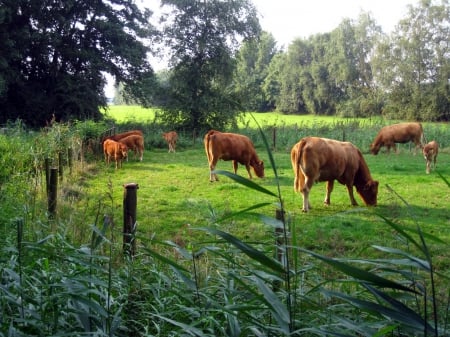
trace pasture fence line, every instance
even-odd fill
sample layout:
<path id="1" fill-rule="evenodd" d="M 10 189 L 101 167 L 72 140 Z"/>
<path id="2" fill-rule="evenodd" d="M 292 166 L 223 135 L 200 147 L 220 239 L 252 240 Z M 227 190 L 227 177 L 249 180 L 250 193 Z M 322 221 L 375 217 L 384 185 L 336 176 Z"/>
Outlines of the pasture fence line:
<path id="1" fill-rule="evenodd" d="M 49 177 L 48 198 L 48 208 L 49 218 L 53 219 L 56 217 L 57 199 L 58 176 L 58 169 L 56 168 L 51 168 L 50 171 Z"/>
<path id="2" fill-rule="evenodd" d="M 137 200 L 137 190 L 139 187 L 137 183 L 128 183 L 124 185 L 123 212 L 123 253 L 134 259 L 136 252 L 136 242 L 135 237 L 137 224 L 136 220 Z"/>
<path id="3" fill-rule="evenodd" d="M 64 177 L 64 165 L 67 164 L 69 168 L 69 175 L 72 175 L 73 171 L 73 155 L 74 153 L 73 148 L 69 147 L 67 150 L 67 158 L 64 158 L 64 151 L 59 151 L 57 155 L 57 167 L 52 159 L 48 157 L 44 158 L 45 183 L 46 187 L 45 190 L 47 198 L 47 207 L 49 215 L 49 218 L 55 218 L 57 211 L 58 179 L 62 186 L 62 184 Z M 82 158 L 80 156 L 80 161 Z"/>

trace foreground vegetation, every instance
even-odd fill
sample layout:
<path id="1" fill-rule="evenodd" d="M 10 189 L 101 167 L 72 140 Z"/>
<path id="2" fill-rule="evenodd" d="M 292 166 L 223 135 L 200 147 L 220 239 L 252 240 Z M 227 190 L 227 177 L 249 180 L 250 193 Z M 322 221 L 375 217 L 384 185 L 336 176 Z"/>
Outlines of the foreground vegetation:
<path id="1" fill-rule="evenodd" d="M 176 154 L 168 153 L 160 135 L 163 127 L 149 122 L 141 126 L 146 132 L 146 150 L 143 163 L 130 159 L 120 171 L 106 166 L 95 148 L 89 148 L 61 182 L 57 219 L 48 218 L 41 160 L 69 146 L 77 147 L 79 136 L 99 134 L 110 125 L 80 123 L 72 127 L 57 124 L 42 134 L 28 134 L 18 124 L 0 138 L 2 170 L 2 212 L 1 216 L 2 242 L 0 304 L 2 313 L 0 333 L 4 335 L 74 335 L 182 336 L 296 335 L 427 336 L 445 336 L 449 334 L 448 312 L 449 294 L 449 185 L 450 167 L 448 129 L 444 124 L 425 125 L 428 138 L 439 140 L 443 148 L 438 158 L 438 170 L 426 176 L 424 158 L 410 154 L 408 146 L 401 146 L 399 155 L 367 155 L 368 145 L 382 122 L 334 120 L 327 124 L 324 120 L 306 121 L 299 119 L 296 124 L 262 122 L 265 137 L 246 123 L 237 131 L 250 135 L 266 165 L 266 178 L 251 182 L 223 172 L 218 183 L 210 183 L 200 133 L 182 133 Z M 379 206 L 373 209 L 351 208 L 345 188 L 336 184 L 330 207 L 323 207 L 324 185 L 316 184 L 311 191 L 312 212 L 301 214 L 301 197 L 292 191 L 293 177 L 289 159 L 289 148 L 301 137 L 312 133 L 322 136 L 351 140 L 363 150 L 374 178 L 380 181 Z M 137 255 L 132 259 L 122 255 L 122 211 L 123 183 L 138 182 Z M 138 121 L 129 121 L 117 126 L 124 129 L 137 127 Z M 230 162 L 220 162 L 218 169 L 230 171 Z M 276 219 L 276 211 L 285 211 L 285 218 Z M 242 166 L 237 173 L 245 178 Z"/>

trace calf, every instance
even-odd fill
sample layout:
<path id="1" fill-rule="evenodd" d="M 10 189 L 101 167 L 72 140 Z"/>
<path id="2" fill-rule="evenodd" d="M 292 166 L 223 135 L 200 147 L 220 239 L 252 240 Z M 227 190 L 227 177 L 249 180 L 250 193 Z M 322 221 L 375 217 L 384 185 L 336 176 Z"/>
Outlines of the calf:
<path id="1" fill-rule="evenodd" d="M 422 150 L 424 157 L 426 161 L 426 173 L 429 174 L 431 170 L 431 165 L 433 161 L 433 167 L 435 170 L 436 166 L 436 161 L 438 153 L 439 147 L 438 143 L 437 142 L 433 140 L 425 145 Z"/>
<path id="2" fill-rule="evenodd" d="M 169 150 L 168 152 L 176 152 L 176 145 L 178 138 L 176 131 L 172 131 L 164 133 L 163 132 L 163 137 L 168 144 Z"/>
<path id="3" fill-rule="evenodd" d="M 128 150 L 126 146 L 126 145 L 120 143 L 109 139 L 108 139 L 103 142 L 103 148 L 105 159 L 106 164 L 109 165 L 112 157 L 115 161 L 115 168 L 122 167 L 122 160 L 127 157 L 127 154 Z"/>
<path id="4" fill-rule="evenodd" d="M 330 195 L 333 189 L 335 180 L 346 186 L 350 199 L 352 205 L 357 205 L 353 192 L 353 185 L 358 193 L 366 205 L 373 206 L 377 204 L 378 181 L 374 181 L 371 176 L 367 165 L 359 149 L 349 142 L 342 142 L 325 138 L 311 137 L 302 138 L 291 150 L 291 161 L 295 176 L 294 185 L 294 191 L 302 193 L 303 199 L 303 212 L 308 212 L 310 208 L 309 195 L 311 189 L 314 183 L 323 181 L 327 181 L 325 201 L 326 206 L 330 204 Z"/>
<path id="5" fill-rule="evenodd" d="M 224 133 L 212 130 L 205 135 L 204 140 L 205 151 L 207 156 L 210 170 L 210 181 L 218 180 L 217 175 L 212 173 L 214 170 L 219 159 L 226 161 L 232 160 L 233 164 L 233 169 L 235 174 L 237 173 L 238 163 L 245 165 L 250 179 L 252 178 L 250 167 L 252 167 L 256 175 L 261 178 L 264 177 L 264 163 L 258 158 L 253 144 L 249 138 L 243 135 L 231 133 Z"/>

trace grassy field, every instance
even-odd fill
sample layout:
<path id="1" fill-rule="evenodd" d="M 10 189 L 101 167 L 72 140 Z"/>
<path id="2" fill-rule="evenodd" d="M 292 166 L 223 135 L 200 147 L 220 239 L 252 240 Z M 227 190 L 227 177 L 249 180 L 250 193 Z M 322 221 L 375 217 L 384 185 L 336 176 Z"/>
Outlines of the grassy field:
<path id="1" fill-rule="evenodd" d="M 425 175 L 425 162 L 421 155 L 414 156 L 405 146 L 398 154 L 364 155 L 373 177 L 380 182 L 378 206 L 367 210 L 357 196 L 360 207 L 351 207 L 345 186 L 336 183 L 329 207 L 323 205 L 325 183 L 315 184 L 311 193 L 312 211 L 306 215 L 301 212 L 301 195 L 293 193 L 293 175 L 288 147 L 273 152 L 278 178 L 269 164 L 268 155 L 264 147 L 258 147 L 257 151 L 266 164 L 266 177 L 254 181 L 275 193 L 279 184 L 283 203 L 289 217 L 291 228 L 295 230 L 302 246 L 332 256 L 358 256 L 369 254 L 370 245 L 401 245 L 392 229 L 386 225 L 381 215 L 407 228 L 414 228 L 417 224 L 426 232 L 437 236 L 448 242 L 450 238 L 450 198 L 449 187 L 435 172 Z M 121 205 L 124 183 L 138 183 L 138 231 L 143 241 L 160 240 L 182 241 L 188 245 L 198 245 L 205 240 L 203 232 L 194 230 L 198 227 L 216 226 L 237 236 L 242 239 L 260 242 L 273 242 L 273 228 L 263 222 L 259 216 L 249 215 L 218 221 L 223 217 L 240 211 L 257 204 L 267 202 L 272 204 L 257 211 L 265 216 L 274 217 L 277 208 L 276 199 L 249 189 L 225 177 L 214 183 L 209 182 L 209 171 L 203 147 L 199 140 L 193 145 L 190 140 L 182 140 L 183 146 L 175 153 L 167 153 L 166 149 L 152 148 L 145 150 L 143 163 L 134 160 L 132 154 L 122 169 L 115 170 L 113 166 L 107 167 L 100 159 L 91 178 L 87 180 L 85 189 L 90 201 L 105 200 L 107 206 L 111 205 L 117 219 L 121 219 Z M 438 158 L 438 171 L 445 177 L 450 177 L 450 156 L 445 150 Z M 438 248 L 436 257 L 445 267 L 449 266 L 449 256 Z M 231 162 L 220 161 L 216 169 L 231 171 Z M 76 208 L 97 212 L 97 202 Z M 239 168 L 238 174 L 247 177 L 244 166 Z"/>
<path id="2" fill-rule="evenodd" d="M 434 315 L 422 310 L 421 302 L 438 298 L 437 316 L 443 324 L 448 316 L 448 286 L 450 225 L 450 175 L 449 130 L 446 124 L 426 124 L 427 135 L 440 141 L 443 146 L 438 158 L 438 169 L 425 175 L 425 162 L 420 154 L 414 156 L 407 145 L 401 146 L 399 154 L 368 155 L 368 146 L 379 126 L 364 120 L 356 121 L 298 116 L 286 123 L 280 114 L 258 114 L 271 151 L 265 148 L 260 131 L 243 123 L 238 130 L 254 139 L 258 154 L 265 162 L 266 178 L 253 180 L 257 185 L 280 195 L 287 217 L 288 236 L 293 247 L 288 272 L 292 277 L 292 289 L 284 282 L 282 291 L 278 291 L 273 275 L 280 281 L 285 274 L 260 262 L 261 255 L 272 257 L 276 251 L 274 221 L 279 199 L 251 189 L 223 175 L 218 182 L 211 183 L 201 135 L 181 131 L 177 153 L 169 153 L 161 138 L 160 126 L 136 120 L 124 121 L 117 125 L 121 130 L 137 126 L 145 131 L 146 147 L 142 163 L 131 157 L 120 170 L 106 165 L 100 153 L 86 151 L 86 161 L 76 161 L 73 175 L 66 171 L 58 187 L 58 207 L 56 221 L 46 213 L 47 199 L 44 179 L 32 169 L 41 170 L 40 158 L 60 150 L 59 141 L 72 133 L 68 126 L 57 124 L 40 136 L 17 132 L 0 136 L 4 166 L 1 171 L 3 256 L 1 265 L 6 275 L 22 275 L 3 278 L 10 300 L 1 300 L 2 310 L 9 311 L 3 324 L 8 329 L 26 307 L 33 312 L 37 299 L 43 303 L 36 307 L 43 319 L 33 319 L 35 330 L 23 325 L 24 335 L 36 334 L 28 331 L 42 331 L 42 321 L 53 330 L 56 321 L 67 329 L 64 319 L 68 305 L 75 302 L 74 289 L 79 297 L 81 320 L 91 311 L 93 323 L 108 300 L 104 297 L 94 298 L 93 294 L 111 294 L 115 308 L 109 308 L 104 313 L 117 312 L 129 327 L 139 330 L 146 325 L 154 328 L 154 336 L 166 336 L 176 329 L 184 336 L 186 327 L 210 329 L 209 322 L 220 331 L 228 324 L 226 307 L 231 306 L 242 327 L 252 327 L 259 321 L 266 328 L 280 312 L 290 311 L 300 327 L 320 327 L 323 323 L 331 325 L 354 318 L 357 325 L 373 323 L 373 335 L 379 326 L 391 326 L 392 322 L 379 322 L 380 316 L 372 317 L 329 296 L 328 290 L 339 291 L 371 301 L 378 301 L 340 271 L 314 258 L 314 254 L 338 258 L 387 278 L 397 280 L 403 284 L 427 288 L 427 295 L 414 300 L 409 293 L 404 298 L 416 311 L 428 316 Z M 306 214 L 301 211 L 302 197 L 293 191 L 294 176 L 290 161 L 290 149 L 299 138 L 308 134 L 350 140 L 362 149 L 373 178 L 380 182 L 377 207 L 365 208 L 357 195 L 358 207 L 351 206 L 346 188 L 336 182 L 329 206 L 324 206 L 325 183 L 315 184 L 311 192 L 312 210 Z M 124 184 L 137 183 L 137 257 L 124 260 L 122 241 Z M 243 242 L 239 249 L 213 229 L 234 235 Z M 231 163 L 220 161 L 216 169 L 231 171 Z M 245 255 L 249 243 L 259 254 Z M 295 302 L 293 311 L 283 306 L 292 298 Z M 237 173 L 246 178 L 246 170 L 241 166 Z M 266 205 L 247 212 L 241 212 L 262 203 Z M 276 147 L 270 138 L 277 129 Z M 108 327 L 99 317 L 99 330 Z M 273 155 L 275 167 L 271 167 L 269 153 Z M 113 317 L 106 314 L 105 322 L 112 322 Z M 379 283 L 381 290 L 391 293 L 383 284 Z M 16 299 L 26 293 L 23 304 Z M 420 242 L 423 237 L 427 246 L 425 250 Z M 199 229 L 209 227 L 210 235 Z M 213 336 L 231 335 L 224 331 Z M 433 269 L 430 273 L 428 261 L 432 261 Z M 290 296 L 283 299 L 285 290 Z M 406 312 L 400 307 L 401 317 Z M 389 247 L 383 250 L 373 246 Z"/>
<path id="3" fill-rule="evenodd" d="M 245 127 L 256 128 L 255 118 L 259 125 L 292 125 L 302 123 L 312 124 L 315 123 L 325 123 L 329 124 L 338 121 L 348 121 L 352 119 L 348 118 L 342 118 L 330 116 L 298 115 L 285 115 L 274 112 L 269 112 L 265 113 L 253 113 L 253 117 L 248 113 L 242 114 L 238 120 L 238 126 Z M 119 123 L 136 122 L 145 123 L 154 120 L 158 110 L 151 108 L 143 108 L 136 106 L 110 105 L 105 115 L 118 122 Z M 379 117 L 375 117 L 370 120 L 365 120 L 366 124 L 375 123 L 379 123 L 381 119 Z"/>

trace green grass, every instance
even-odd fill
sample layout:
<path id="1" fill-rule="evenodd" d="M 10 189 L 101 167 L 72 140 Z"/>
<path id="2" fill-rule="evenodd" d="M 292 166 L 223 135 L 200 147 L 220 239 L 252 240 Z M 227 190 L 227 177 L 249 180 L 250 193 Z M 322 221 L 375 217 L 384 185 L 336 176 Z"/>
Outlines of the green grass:
<path id="1" fill-rule="evenodd" d="M 209 183 L 209 171 L 200 136 L 193 141 L 190 135 L 182 133 L 177 153 L 168 153 L 162 142 L 147 141 L 143 163 L 130 158 L 119 170 L 106 166 L 101 156 L 89 156 L 90 162 L 78 163 L 74 175 L 65 174 L 58 200 L 58 218 L 56 222 L 46 220 L 45 184 L 26 170 L 15 171 L 15 179 L 2 185 L 2 211 L 7 202 L 12 215 L 23 218 L 24 236 L 17 235 L 19 222 L 13 219 L 3 226 L 3 270 L 16 270 L 16 260 L 24 271 L 21 278 L 5 277 L 8 301 L 0 301 L 7 310 L 5 328 L 18 317 L 17 297 L 28 292 L 30 299 L 24 298 L 25 307 L 33 313 L 35 301 L 41 299 L 40 317 L 24 327 L 24 331 L 43 331 L 39 324 L 55 329 L 67 311 L 67 303 L 75 303 L 73 284 L 77 284 L 79 303 L 88 303 L 90 308 L 80 307 L 80 319 L 91 311 L 95 322 L 107 330 L 115 326 L 112 313 L 117 312 L 127 326 L 138 330 L 150 320 L 157 323 L 163 337 L 177 327 L 161 319 L 165 317 L 184 325 L 177 330 L 208 328 L 208 321 L 221 329 L 227 325 L 228 312 L 217 310 L 229 306 L 241 311 L 235 317 L 244 326 L 252 326 L 256 321 L 268 326 L 284 307 L 285 293 L 268 290 L 272 283 L 269 271 L 261 262 L 261 254 L 272 255 L 275 248 L 274 228 L 259 216 L 275 217 L 276 199 L 243 186 L 224 176 L 217 182 Z M 447 313 L 449 256 L 448 243 L 450 239 L 449 186 L 436 172 L 426 176 L 423 156 L 413 156 L 404 145 L 399 154 L 371 156 L 366 151 L 374 130 L 372 126 L 352 132 L 335 121 L 328 125 L 312 121 L 290 129 L 280 120 L 278 142 L 273 154 L 279 181 L 275 176 L 257 130 L 247 128 L 238 130 L 256 139 L 258 155 L 266 162 L 266 178 L 253 181 L 276 194 L 278 183 L 287 214 L 289 234 L 294 240 L 293 259 L 292 290 L 284 289 L 294 295 L 299 327 L 318 326 L 354 318 L 359 326 L 382 318 L 370 318 L 353 307 L 346 307 L 333 296 L 322 295 L 319 289 L 345 292 L 369 300 L 373 298 L 340 272 L 321 263 L 304 250 L 330 257 L 366 260 L 355 265 L 400 282 L 407 278 L 428 285 L 432 282 L 413 263 L 409 265 L 395 255 L 375 250 L 373 245 L 396 248 L 423 260 L 425 254 L 400 234 L 403 229 L 417 240 L 418 235 L 409 231 L 420 226 L 431 254 L 434 268 L 441 323 Z M 346 137 L 361 146 L 373 177 L 380 182 L 378 206 L 374 208 L 351 207 L 345 186 L 336 183 L 329 207 L 323 205 L 325 183 L 315 184 L 311 192 L 312 210 L 306 214 L 301 212 L 302 197 L 293 191 L 293 176 L 289 153 L 293 144 L 306 133 L 329 137 L 341 135 L 344 129 Z M 137 216 L 138 254 L 134 261 L 123 260 L 121 252 L 124 184 L 137 183 Z M 450 158 L 447 147 L 438 156 L 438 170 L 446 178 L 450 177 Z M 112 294 L 114 308 L 98 318 L 98 301 L 101 307 L 108 302 L 106 298 L 95 298 L 94 294 Z M 260 203 L 270 203 L 253 214 L 234 214 Z M 9 138 L 1 136 L 4 153 L 12 153 L 19 143 L 7 144 Z M 441 125 L 429 129 L 436 135 L 446 135 L 449 131 Z M 231 163 L 220 161 L 216 169 L 231 171 Z M 159 130 L 146 134 L 146 139 L 160 139 Z M 195 260 L 193 254 L 206 247 L 212 248 Z M 58 149 L 59 128 L 50 144 Z M 250 256 L 247 243 L 262 253 Z M 263 129 L 269 140 L 272 129 L 265 124 Z M 101 232 L 105 223 L 111 224 L 112 231 Z M 420 304 L 409 296 L 405 300 L 420 308 Z M 101 240 L 92 240 L 93 233 L 106 236 Z M 103 215 L 113 216 L 113 222 L 103 221 Z M 246 177 L 246 170 L 241 166 L 237 174 Z M 175 241 L 180 247 L 164 244 L 166 240 Z M 224 231 L 229 238 L 223 241 L 218 230 Z M 22 249 L 22 254 L 8 258 L 17 249 Z M 63 326 L 75 326 L 69 317 Z M 444 243 L 433 240 L 428 235 L 439 237 Z M 392 322 L 384 322 L 375 326 L 391 326 Z M 210 227 L 209 234 L 197 228 Z M 266 301 L 268 295 L 277 301 Z M 224 332 L 212 335 L 230 335 Z"/>
<path id="2" fill-rule="evenodd" d="M 361 200 L 356 197 L 361 207 L 351 207 L 345 186 L 336 183 L 331 198 L 331 206 L 324 206 L 325 183 L 315 184 L 311 192 L 312 211 L 306 214 L 301 212 L 302 195 L 293 193 L 293 174 L 288 151 L 274 152 L 284 205 L 297 230 L 301 246 L 334 255 L 360 255 L 371 244 L 384 244 L 388 241 L 395 241 L 395 235 L 376 214 L 380 214 L 411 228 L 417 223 L 427 232 L 435 234 L 445 240 L 450 240 L 449 213 L 450 195 L 444 182 L 435 172 L 425 175 L 425 163 L 422 156 L 403 151 L 398 155 L 365 155 L 373 177 L 380 182 L 378 206 L 367 210 Z M 273 206 L 262 208 L 262 214 L 269 216 L 275 216 L 276 200 L 248 189 L 225 177 L 221 177 L 219 182 L 209 183 L 209 171 L 205 154 L 200 143 L 193 147 L 172 153 L 159 149 L 147 150 L 144 154 L 144 162 L 138 162 L 131 159 L 119 170 L 107 166 L 102 162 L 98 162 L 97 173 L 88 183 L 86 194 L 100 199 L 109 193 L 108 182 L 112 182 L 113 199 L 116 204 L 116 219 L 121 219 L 120 203 L 123 193 L 123 185 L 131 182 L 138 183 L 138 230 L 145 237 L 155 237 L 161 240 L 172 240 L 185 230 L 187 223 L 191 228 L 211 225 L 220 217 L 248 208 L 257 203 L 270 202 Z M 272 236 L 272 230 L 257 217 L 248 216 L 219 223 L 219 227 L 245 240 L 268 241 Z M 255 182 L 276 193 L 276 181 L 271 167 L 266 167 L 266 176 L 263 180 L 255 178 Z M 450 156 L 444 152 L 438 158 L 438 169 L 445 176 L 450 176 Z M 220 161 L 216 169 L 231 171 L 231 162 Z M 188 239 L 197 242 L 204 239 L 200 231 Z M 263 149 L 258 148 L 258 153 L 268 166 L 268 158 Z M 239 167 L 238 174 L 247 177 L 245 167 Z M 408 206 L 403 203 L 396 193 L 407 202 Z"/>
<path id="3" fill-rule="evenodd" d="M 362 149 L 374 179 L 380 182 L 378 207 L 371 209 L 351 207 L 345 186 L 336 183 L 331 198 L 331 206 L 324 206 L 325 183 L 319 183 L 314 186 L 310 196 L 313 209 L 307 215 L 301 212 L 301 194 L 295 194 L 293 188 L 293 173 L 290 161 L 290 147 L 303 135 L 300 129 L 295 139 L 289 139 L 273 153 L 275 160 L 285 208 L 293 222 L 293 226 L 298 229 L 301 243 L 308 247 L 321 250 L 330 254 L 360 254 L 370 244 L 382 243 L 388 240 L 395 240 L 395 236 L 377 215 L 380 214 L 408 226 L 414 226 L 416 222 L 426 231 L 450 241 L 450 213 L 449 209 L 450 195 L 444 181 L 434 172 L 429 175 L 425 175 L 425 162 L 420 154 L 413 156 L 406 145 L 400 146 L 400 155 L 380 153 L 377 157 L 366 153 L 374 132 L 369 137 L 366 133 L 354 135 L 345 134 L 349 138 L 359 137 L 366 140 L 354 140 Z M 209 170 L 200 137 L 193 145 L 190 135 L 182 135 L 177 153 L 167 153 L 166 149 L 152 148 L 146 150 L 143 163 L 130 159 L 121 171 L 105 167 L 104 162 L 99 162 L 96 178 L 89 181 L 88 194 L 102 195 L 108 192 L 108 181 L 112 182 L 115 203 L 120 203 L 124 183 L 135 182 L 139 184 L 138 197 L 138 213 L 139 231 L 146 237 L 154 236 L 162 240 L 171 239 L 183 232 L 186 224 L 195 227 L 207 226 L 222 216 L 244 209 L 261 202 L 277 202 L 268 196 L 258 194 L 222 176 L 219 182 L 209 183 Z M 281 143 L 283 137 L 292 132 L 283 132 L 282 127 L 300 122 L 304 125 L 317 125 L 309 130 L 317 130 L 316 136 L 323 136 L 321 127 L 346 120 L 327 117 L 299 116 L 287 116 L 274 113 L 254 114 L 261 126 L 276 125 L 281 129 L 277 141 Z M 243 239 L 270 240 L 272 229 L 262 223 L 258 217 L 249 216 L 245 220 L 239 219 L 222 222 L 218 225 Z M 110 115 L 122 121 L 132 114 L 135 118 L 152 119 L 154 110 L 134 107 L 111 106 Z M 276 193 L 276 181 L 264 148 L 260 145 L 256 150 L 266 164 L 266 177 L 262 180 L 255 178 L 257 183 Z M 445 148 L 438 157 L 438 170 L 446 177 L 450 177 L 450 156 Z M 231 162 L 220 161 L 217 169 L 231 171 Z M 262 210 L 265 215 L 274 216 L 276 204 Z M 198 233 L 189 240 L 202 241 L 202 233 Z M 247 177 L 246 169 L 240 165 L 238 174 Z M 120 207 L 116 207 L 116 218 L 121 219 Z M 266 129 L 266 137 L 271 141 L 270 129 Z M 396 194 L 402 197 L 409 205 L 404 204 Z M 374 121 L 359 121 L 368 125 Z M 357 195 L 358 204 L 363 204 Z"/>
<path id="4" fill-rule="evenodd" d="M 253 113 L 253 118 L 250 113 L 242 113 L 238 119 L 238 125 L 241 127 L 257 128 L 254 118 L 261 125 L 275 126 L 278 125 L 292 125 L 305 123 L 310 124 L 329 124 L 337 122 L 347 122 L 353 120 L 359 121 L 363 120 L 366 124 L 379 123 L 381 118 L 375 117 L 370 120 L 366 119 L 361 119 L 345 118 L 330 116 L 298 115 L 286 115 L 275 112 L 269 112 L 265 113 Z M 118 123 L 135 122 L 145 123 L 153 120 L 157 114 L 157 109 L 151 108 L 142 108 L 138 106 L 110 105 L 105 115 L 113 119 Z"/>

